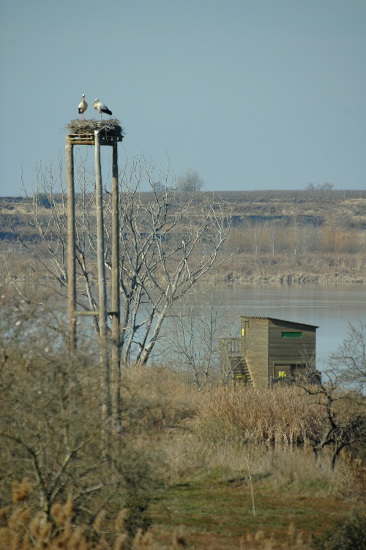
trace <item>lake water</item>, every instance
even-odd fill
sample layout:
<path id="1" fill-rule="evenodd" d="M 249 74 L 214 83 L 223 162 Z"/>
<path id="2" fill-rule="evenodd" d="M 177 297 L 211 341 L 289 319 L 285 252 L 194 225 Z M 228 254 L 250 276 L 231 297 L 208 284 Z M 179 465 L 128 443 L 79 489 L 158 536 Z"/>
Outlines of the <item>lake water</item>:
<path id="1" fill-rule="evenodd" d="M 318 326 L 317 333 L 317 366 L 318 370 L 324 370 L 327 358 L 331 352 L 335 351 L 347 335 L 350 323 L 355 325 L 362 321 L 366 324 L 366 285 L 328 285 L 327 287 L 311 286 L 286 286 L 282 287 L 248 286 L 225 289 L 223 294 L 225 306 L 227 305 L 230 312 L 230 319 L 234 326 L 238 326 L 238 337 L 240 333 L 240 316 L 245 315 L 270 317 Z"/>

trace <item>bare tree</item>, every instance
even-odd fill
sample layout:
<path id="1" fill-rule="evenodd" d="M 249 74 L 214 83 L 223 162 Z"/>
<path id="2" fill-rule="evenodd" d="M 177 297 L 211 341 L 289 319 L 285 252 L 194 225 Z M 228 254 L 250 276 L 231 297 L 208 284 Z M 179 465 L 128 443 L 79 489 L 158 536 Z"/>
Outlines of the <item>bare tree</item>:
<path id="1" fill-rule="evenodd" d="M 349 324 L 349 334 L 335 352 L 330 355 L 329 362 L 329 368 L 337 374 L 340 383 L 345 386 L 364 393 L 366 386 L 366 324 L 361 321 L 356 325 Z"/>
<path id="2" fill-rule="evenodd" d="M 177 179 L 177 184 L 176 186 L 178 191 L 186 193 L 195 193 L 201 191 L 204 185 L 203 181 L 197 172 L 193 170 L 189 170 Z"/>
<path id="3" fill-rule="evenodd" d="M 346 391 L 341 387 L 337 378 L 333 373 L 329 373 L 327 381 L 313 385 L 305 385 L 298 381 L 298 385 L 303 388 L 308 395 L 314 397 L 316 402 L 320 408 L 320 413 L 322 420 L 318 428 L 311 436 L 311 445 L 316 455 L 320 454 L 326 447 L 332 450 L 332 467 L 334 468 L 337 460 L 343 449 L 347 449 L 356 450 L 360 445 L 364 447 L 366 440 L 366 403 L 364 397 L 351 391 Z"/>
<path id="4" fill-rule="evenodd" d="M 106 456 L 104 445 L 104 425 L 99 410 L 104 396 L 96 385 L 99 365 L 93 342 L 72 356 L 65 355 L 63 338 L 67 339 L 67 326 L 60 321 L 53 299 L 40 301 L 36 289 L 27 297 L 22 288 L 14 289 L 9 285 L 1 294 L 0 321 L 0 391 L 1 396 L 0 419 L 0 502 L 9 512 L 12 502 L 12 485 L 16 482 L 31 489 L 28 500 L 30 506 L 41 513 L 42 523 L 50 522 L 55 533 L 60 529 L 53 512 L 59 503 L 69 499 L 78 521 L 91 525 L 102 509 L 114 514 L 123 507 L 128 511 L 125 526 L 132 538 L 138 529 L 146 530 L 150 522 L 146 512 L 155 485 L 154 458 L 133 443 L 135 430 L 141 432 L 137 410 L 139 402 L 134 395 L 134 404 L 124 404 L 125 415 L 131 419 L 124 438 L 115 436 Z M 18 290 L 25 295 L 21 299 Z M 77 401 L 77 408 L 72 406 Z"/>
<path id="5" fill-rule="evenodd" d="M 52 308 L 43 303 L 22 298 L 4 296 L 0 316 L 1 329 L 6 329 L 0 338 L 0 389 L 2 397 L 0 420 L 0 456 L 4 474 L 0 486 L 5 495 L 10 476 L 13 480 L 30 479 L 34 488 L 34 495 L 41 510 L 49 517 L 52 505 L 59 497 L 66 498 L 71 488 L 75 498 L 88 501 L 93 493 L 98 492 L 108 484 L 108 475 L 102 480 L 100 469 L 103 459 L 87 458 L 99 448 L 101 426 L 97 411 L 98 393 L 92 390 L 94 384 L 93 367 L 90 358 L 79 356 L 77 364 L 73 364 L 73 384 L 70 383 L 70 366 L 64 355 L 57 352 L 62 342 L 62 335 L 67 333 L 62 328 Z M 70 411 L 70 404 L 77 395 L 80 408 L 87 398 L 90 408 L 86 418 Z M 83 474 L 75 460 L 77 455 L 83 462 L 84 467 Z"/>
<path id="6" fill-rule="evenodd" d="M 229 216 L 223 210 L 223 203 L 208 200 L 203 196 L 196 202 L 194 195 L 187 195 L 175 192 L 170 172 L 156 174 L 156 169 L 143 159 L 139 158 L 130 165 L 126 165 L 121 175 L 120 212 L 120 270 L 121 326 L 120 348 L 122 361 L 127 365 L 132 361 L 142 364 L 148 362 L 171 307 L 211 270 L 226 259 L 220 251 L 230 229 Z M 76 246 L 78 297 L 78 307 L 96 312 L 98 304 L 98 295 L 96 285 L 96 251 L 95 206 L 92 178 L 82 158 L 78 168 L 78 187 L 76 210 Z M 62 287 L 67 285 L 66 259 L 66 227 L 67 223 L 64 193 L 56 194 L 54 174 L 50 170 L 46 175 L 39 174 L 38 190 L 48 195 L 51 208 L 47 208 L 47 215 L 40 211 L 39 204 L 35 202 L 33 223 L 39 233 L 42 246 L 32 247 L 32 252 L 43 265 L 51 279 L 57 280 Z M 106 235 L 105 260 L 107 271 L 111 269 L 110 217 L 107 210 L 112 208 L 108 192 L 104 195 L 105 205 L 105 231 Z M 95 315 L 93 321 L 97 329 L 98 321 Z M 151 192 L 141 192 L 148 187 Z"/>
<path id="7" fill-rule="evenodd" d="M 159 347 L 162 351 L 163 357 L 168 357 L 169 361 L 176 370 L 185 371 L 189 380 L 195 384 L 199 391 L 203 389 L 209 380 L 218 381 L 220 375 L 219 368 L 219 351 L 220 339 L 223 334 L 227 334 L 229 324 L 220 293 L 201 286 L 188 294 L 183 301 L 179 303 L 177 310 L 173 309 L 170 315 L 163 340 Z"/>
<path id="8" fill-rule="evenodd" d="M 343 449 L 350 449 L 355 451 L 366 444 L 366 401 L 364 393 L 366 380 L 366 325 L 360 321 L 357 327 L 350 324 L 349 333 L 337 350 L 330 355 L 327 372 L 323 374 L 324 381 L 311 385 L 305 384 L 298 380 L 297 384 L 305 390 L 307 394 L 315 398 L 322 411 L 323 420 L 321 429 L 314 434 L 311 442 L 314 452 L 317 454 L 327 447 L 332 449 L 332 466 L 334 467 L 337 459 Z"/>

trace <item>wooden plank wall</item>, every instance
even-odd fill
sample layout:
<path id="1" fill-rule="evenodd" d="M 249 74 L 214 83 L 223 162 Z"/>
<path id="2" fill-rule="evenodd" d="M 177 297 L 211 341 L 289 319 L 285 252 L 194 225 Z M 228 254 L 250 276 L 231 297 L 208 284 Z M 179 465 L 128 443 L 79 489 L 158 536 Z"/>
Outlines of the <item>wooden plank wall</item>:
<path id="1" fill-rule="evenodd" d="M 316 335 L 316 327 L 302 324 L 265 318 L 259 318 L 241 317 L 242 335 L 242 352 L 247 361 L 255 388 L 256 387 L 268 387 L 270 381 L 274 374 L 274 363 L 293 364 L 303 363 L 308 359 L 315 357 Z M 282 338 L 282 332 L 302 332 L 302 338 Z"/>
<path id="2" fill-rule="evenodd" d="M 307 359 L 315 357 L 316 337 L 316 327 L 296 323 L 274 320 L 269 320 L 269 348 L 268 371 L 268 377 L 274 376 L 274 363 L 291 363 L 293 364 L 305 363 Z M 282 332 L 302 332 L 302 338 L 282 338 Z"/>
<path id="3" fill-rule="evenodd" d="M 260 318 L 249 318 L 241 317 L 242 327 L 242 331 L 244 330 L 244 336 L 242 332 L 243 348 L 251 375 L 254 387 L 268 387 L 268 320 Z"/>

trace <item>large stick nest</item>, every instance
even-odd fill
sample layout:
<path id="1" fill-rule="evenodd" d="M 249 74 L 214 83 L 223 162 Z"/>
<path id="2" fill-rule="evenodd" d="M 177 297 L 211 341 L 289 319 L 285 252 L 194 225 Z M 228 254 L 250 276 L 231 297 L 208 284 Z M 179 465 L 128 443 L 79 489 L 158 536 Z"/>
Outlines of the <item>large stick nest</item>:
<path id="1" fill-rule="evenodd" d="M 124 132 L 120 124 L 120 121 L 116 119 L 102 120 L 96 120 L 92 119 L 86 120 L 78 119 L 74 119 L 65 127 L 73 134 L 80 135 L 93 133 L 97 130 L 101 130 L 104 135 L 113 136 L 117 137 L 122 139 L 124 136 Z"/>

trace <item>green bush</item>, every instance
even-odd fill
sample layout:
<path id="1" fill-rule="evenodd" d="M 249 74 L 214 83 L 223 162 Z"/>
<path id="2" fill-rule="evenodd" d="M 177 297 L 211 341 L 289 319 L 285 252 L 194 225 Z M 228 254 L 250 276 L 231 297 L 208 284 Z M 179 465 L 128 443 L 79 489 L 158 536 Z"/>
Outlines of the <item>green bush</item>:
<path id="1" fill-rule="evenodd" d="M 366 515 L 356 511 L 352 511 L 349 517 L 346 519 L 338 521 L 333 529 L 327 532 L 324 537 L 320 538 L 314 537 L 314 547 L 319 550 L 360 550 L 366 548 Z"/>

